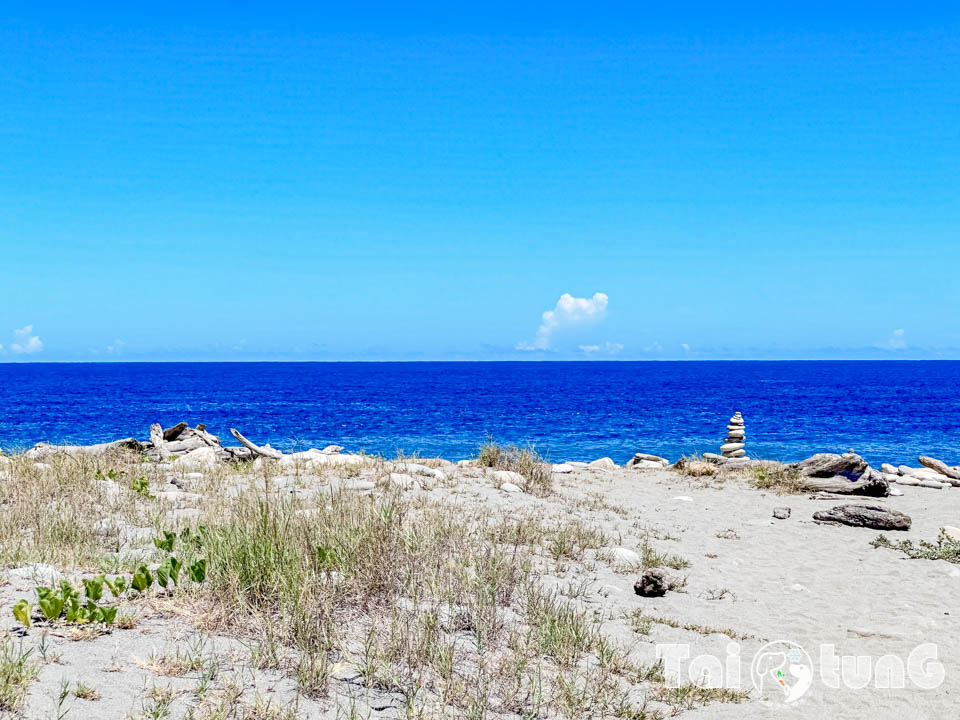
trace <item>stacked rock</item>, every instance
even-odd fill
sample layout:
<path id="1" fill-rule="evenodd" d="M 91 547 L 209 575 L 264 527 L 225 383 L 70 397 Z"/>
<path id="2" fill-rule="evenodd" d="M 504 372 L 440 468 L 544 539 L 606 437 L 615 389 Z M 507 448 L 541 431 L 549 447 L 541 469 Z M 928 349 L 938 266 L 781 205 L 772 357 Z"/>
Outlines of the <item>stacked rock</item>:
<path id="1" fill-rule="evenodd" d="M 721 456 L 729 458 L 737 458 L 742 457 L 746 454 L 744 449 L 745 443 L 744 421 L 740 412 L 736 412 L 729 420 L 725 442 L 721 447 Z"/>

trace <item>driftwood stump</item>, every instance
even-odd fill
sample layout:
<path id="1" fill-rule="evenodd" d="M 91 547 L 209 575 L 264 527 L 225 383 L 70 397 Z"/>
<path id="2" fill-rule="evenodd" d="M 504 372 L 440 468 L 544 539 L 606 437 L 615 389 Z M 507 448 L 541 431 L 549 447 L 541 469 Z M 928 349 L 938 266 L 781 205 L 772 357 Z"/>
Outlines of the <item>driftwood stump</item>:
<path id="1" fill-rule="evenodd" d="M 851 452 L 843 454 L 821 453 L 789 466 L 801 476 L 804 486 L 810 490 L 844 494 L 853 494 L 880 497 L 889 495 L 889 485 L 881 473 L 875 470 L 857 454 Z"/>
<path id="2" fill-rule="evenodd" d="M 875 506 L 855 505 L 841 505 L 826 511 L 819 511 L 813 514 L 813 518 L 817 523 L 832 524 L 842 524 L 857 527 L 865 527 L 880 530 L 910 530 L 912 519 L 907 515 L 897 511 Z"/>

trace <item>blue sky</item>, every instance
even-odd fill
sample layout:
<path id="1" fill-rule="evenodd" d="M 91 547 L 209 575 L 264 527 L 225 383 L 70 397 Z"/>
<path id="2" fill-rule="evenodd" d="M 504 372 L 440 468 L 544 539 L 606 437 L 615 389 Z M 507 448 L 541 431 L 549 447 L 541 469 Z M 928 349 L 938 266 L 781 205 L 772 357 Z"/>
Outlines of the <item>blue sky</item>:
<path id="1" fill-rule="evenodd" d="M 411 359 L 960 358 L 960 13 L 946 5 L 806 4 L 802 13 L 758 5 L 689 4 L 675 11 L 601 4 L 376 4 L 308 9 L 280 2 L 162 6 L 162 15 L 123 5 L 48 4 L 42 15 L 29 3 L 11 2 L 0 14 L 0 361 L 113 360 Z"/>

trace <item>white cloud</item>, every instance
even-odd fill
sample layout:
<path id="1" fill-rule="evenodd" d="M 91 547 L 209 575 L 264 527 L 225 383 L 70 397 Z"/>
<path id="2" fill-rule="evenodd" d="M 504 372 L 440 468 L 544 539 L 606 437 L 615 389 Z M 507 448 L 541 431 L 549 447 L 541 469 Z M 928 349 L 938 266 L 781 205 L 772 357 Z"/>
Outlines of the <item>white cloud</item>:
<path id="1" fill-rule="evenodd" d="M 28 325 L 20 329 L 15 329 L 13 333 L 16 340 L 10 347 L 13 352 L 19 354 L 31 354 L 39 352 L 43 350 L 43 343 L 38 336 L 33 335 L 33 325 Z"/>
<path id="2" fill-rule="evenodd" d="M 655 341 L 650 345 L 643 347 L 644 352 L 653 353 L 658 353 L 663 351 L 663 347 L 659 341 Z"/>
<path id="3" fill-rule="evenodd" d="M 602 345 L 580 345 L 579 349 L 586 354 L 594 354 L 600 352 L 601 350 L 608 354 L 617 354 L 623 350 L 624 344 L 607 341 Z"/>
<path id="4" fill-rule="evenodd" d="M 550 346 L 551 336 L 558 330 L 572 326 L 597 322 L 605 316 L 608 300 L 608 295 L 598 292 L 590 298 L 577 298 L 565 292 L 557 302 L 553 309 L 545 311 L 542 315 L 542 321 L 533 342 L 521 342 L 516 345 L 516 349 L 527 350 L 547 350 Z"/>
<path id="5" fill-rule="evenodd" d="M 687 343 L 682 343 L 681 345 L 682 349 L 686 352 L 689 352 L 690 348 L 690 345 Z"/>
<path id="6" fill-rule="evenodd" d="M 883 343 L 880 347 L 891 350 L 899 350 L 907 348 L 907 343 L 905 339 L 905 330 L 901 328 L 902 329 L 895 329 L 887 341 Z"/>
<path id="7" fill-rule="evenodd" d="M 107 354 L 118 354 L 122 353 L 125 344 L 122 339 L 116 339 L 112 344 L 107 346 L 105 350 Z"/>

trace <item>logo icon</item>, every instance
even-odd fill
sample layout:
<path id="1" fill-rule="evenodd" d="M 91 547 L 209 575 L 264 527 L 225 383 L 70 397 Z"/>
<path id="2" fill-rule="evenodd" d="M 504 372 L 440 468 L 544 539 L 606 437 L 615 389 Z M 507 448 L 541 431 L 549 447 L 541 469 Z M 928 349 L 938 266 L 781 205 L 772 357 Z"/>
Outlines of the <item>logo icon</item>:
<path id="1" fill-rule="evenodd" d="M 780 698 L 787 704 L 795 702 L 812 687 L 814 666 L 809 654 L 798 644 L 790 641 L 778 640 L 766 644 L 756 654 L 751 665 L 751 676 L 754 686 L 762 696 L 767 697 L 771 694 Z"/>

